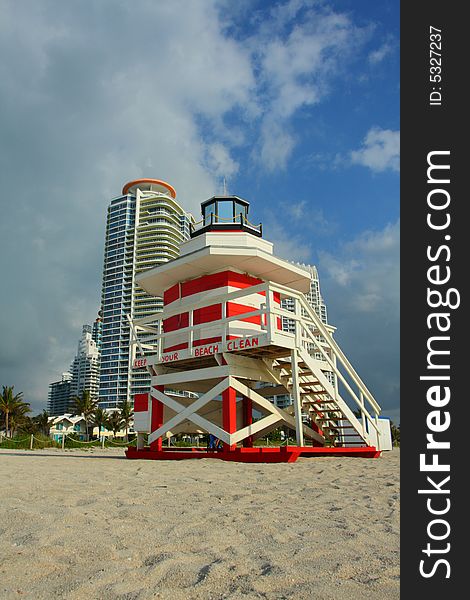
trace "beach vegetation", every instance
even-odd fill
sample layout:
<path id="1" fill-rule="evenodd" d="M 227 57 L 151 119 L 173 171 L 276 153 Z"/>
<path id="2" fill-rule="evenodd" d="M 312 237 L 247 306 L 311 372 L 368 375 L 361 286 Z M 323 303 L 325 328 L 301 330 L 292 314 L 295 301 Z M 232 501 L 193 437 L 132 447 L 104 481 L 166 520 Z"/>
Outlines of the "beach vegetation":
<path id="1" fill-rule="evenodd" d="M 124 439 L 127 443 L 128 439 L 128 431 L 131 422 L 133 418 L 133 411 L 131 403 L 126 399 L 121 402 L 119 406 L 119 412 L 122 422 L 122 426 L 125 430 L 125 437 Z"/>
<path id="2" fill-rule="evenodd" d="M 88 390 L 83 390 L 81 396 L 76 396 L 73 400 L 74 405 L 73 407 L 76 414 L 84 416 L 85 421 L 86 433 L 87 441 L 89 438 L 89 424 L 95 412 L 98 407 L 98 403 L 92 399 Z"/>
<path id="3" fill-rule="evenodd" d="M 38 427 L 33 418 L 29 417 L 28 415 L 24 415 L 24 417 L 18 425 L 17 428 L 17 433 L 20 435 L 25 434 L 29 434 L 29 435 L 38 433 Z"/>
<path id="4" fill-rule="evenodd" d="M 40 414 L 33 417 L 33 421 L 37 426 L 38 433 L 39 432 L 46 436 L 49 436 L 50 430 L 50 425 L 49 418 L 50 416 L 46 410 L 43 410 Z"/>
<path id="5" fill-rule="evenodd" d="M 98 438 L 100 438 L 100 433 L 102 429 L 106 429 L 108 426 L 108 421 L 109 417 L 105 410 L 99 407 L 96 407 L 93 413 L 92 417 L 92 421 L 94 426 L 98 427 Z"/>
<path id="6" fill-rule="evenodd" d="M 20 424 L 25 421 L 26 415 L 31 411 L 29 403 L 25 402 L 24 403 L 22 391 L 14 395 L 14 386 L 4 386 L 0 398 L 0 412 L 3 418 L 6 436 L 9 437 L 13 437 L 15 431 Z"/>
<path id="7" fill-rule="evenodd" d="M 124 422 L 121 416 L 120 411 L 114 411 L 108 416 L 107 421 L 107 428 L 113 431 L 113 437 L 116 438 L 117 432 L 121 430 L 124 426 Z"/>
<path id="8" fill-rule="evenodd" d="M 392 439 L 393 446 L 398 447 L 400 446 L 400 425 L 398 425 L 398 427 L 391 421 L 390 423 Z"/>

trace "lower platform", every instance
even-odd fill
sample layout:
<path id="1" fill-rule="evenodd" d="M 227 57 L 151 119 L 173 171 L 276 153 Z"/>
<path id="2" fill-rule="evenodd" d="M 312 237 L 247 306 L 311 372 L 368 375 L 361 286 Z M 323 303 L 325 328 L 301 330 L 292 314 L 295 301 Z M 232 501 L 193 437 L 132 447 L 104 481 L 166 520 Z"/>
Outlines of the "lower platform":
<path id="1" fill-rule="evenodd" d="M 176 449 L 166 448 L 159 451 L 154 451 L 147 447 L 141 450 L 131 447 L 126 450 L 126 458 L 131 459 L 168 460 L 178 460 L 206 458 L 248 463 L 279 463 L 284 462 L 293 463 L 300 457 L 323 457 L 328 456 L 370 458 L 377 458 L 382 454 L 374 447 L 343 448 L 337 447 L 312 447 L 282 446 L 280 447 L 271 447 L 237 448 L 231 451 L 220 450 L 216 451 L 203 449 L 197 447 Z"/>

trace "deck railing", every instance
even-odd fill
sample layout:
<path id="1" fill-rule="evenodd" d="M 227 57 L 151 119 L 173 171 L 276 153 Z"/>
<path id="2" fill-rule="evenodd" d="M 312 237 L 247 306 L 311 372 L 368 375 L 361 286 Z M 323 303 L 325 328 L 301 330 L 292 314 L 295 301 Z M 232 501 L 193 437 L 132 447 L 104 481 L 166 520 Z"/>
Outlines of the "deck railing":
<path id="1" fill-rule="evenodd" d="M 324 324 L 302 294 L 291 289 L 271 282 L 256 285 L 240 290 L 207 297 L 188 306 L 180 302 L 176 302 L 157 313 L 133 321 L 129 319 L 131 330 L 131 352 L 132 364 L 136 357 L 152 356 L 154 362 L 161 363 L 166 342 L 176 335 L 187 344 L 187 356 L 194 356 L 198 348 L 193 345 L 196 333 L 211 328 L 211 336 L 221 337 L 221 347 L 229 341 L 229 327 L 230 323 L 256 316 L 260 317 L 260 330 L 247 329 L 242 339 L 262 334 L 266 334 L 267 344 L 274 344 L 291 348 L 302 348 L 321 357 L 322 370 L 334 373 L 335 390 L 338 394 L 338 381 L 343 386 L 352 402 L 360 410 L 364 429 L 366 417 L 370 421 L 374 429 L 378 432 L 377 420 L 381 410 L 379 405 L 333 337 L 334 327 Z M 227 304 L 256 293 L 264 293 L 265 300 L 259 307 L 241 314 L 228 316 Z M 194 324 L 194 311 L 215 304 L 221 304 L 221 318 L 207 323 Z M 168 333 L 163 330 L 163 320 L 182 313 L 188 313 L 188 326 Z M 291 298 L 295 310 L 291 311 L 280 307 L 274 300 L 275 293 L 283 298 Z M 285 331 L 278 327 L 278 318 L 286 317 L 295 324 L 293 332 Z"/>

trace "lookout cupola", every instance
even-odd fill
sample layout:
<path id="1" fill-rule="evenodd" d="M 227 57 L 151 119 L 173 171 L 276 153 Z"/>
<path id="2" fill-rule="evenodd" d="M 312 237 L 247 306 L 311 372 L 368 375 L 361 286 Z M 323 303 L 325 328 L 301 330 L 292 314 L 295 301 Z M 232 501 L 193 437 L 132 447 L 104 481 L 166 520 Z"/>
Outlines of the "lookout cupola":
<path id="1" fill-rule="evenodd" d="M 214 196 L 201 204 L 202 221 L 194 224 L 191 233 L 191 238 L 210 231 L 245 231 L 259 237 L 262 237 L 262 224 L 254 225 L 248 220 L 249 202 L 237 196 Z"/>

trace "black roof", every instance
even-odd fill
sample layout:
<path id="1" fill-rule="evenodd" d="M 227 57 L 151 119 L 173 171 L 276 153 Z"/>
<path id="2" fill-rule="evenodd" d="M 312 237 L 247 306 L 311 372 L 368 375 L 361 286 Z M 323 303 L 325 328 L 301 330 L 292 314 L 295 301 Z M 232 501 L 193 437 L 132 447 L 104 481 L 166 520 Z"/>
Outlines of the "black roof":
<path id="1" fill-rule="evenodd" d="M 231 196 L 214 196 L 207 200 L 201 203 L 201 208 L 203 208 L 207 205 L 215 201 L 231 201 L 236 201 L 248 207 L 249 207 L 249 202 L 239 197 L 234 195 L 229 195 Z"/>

